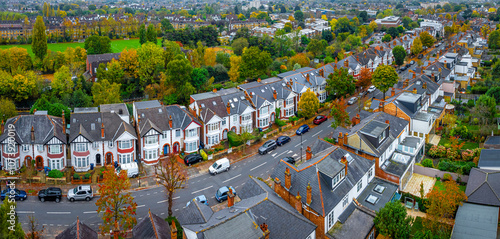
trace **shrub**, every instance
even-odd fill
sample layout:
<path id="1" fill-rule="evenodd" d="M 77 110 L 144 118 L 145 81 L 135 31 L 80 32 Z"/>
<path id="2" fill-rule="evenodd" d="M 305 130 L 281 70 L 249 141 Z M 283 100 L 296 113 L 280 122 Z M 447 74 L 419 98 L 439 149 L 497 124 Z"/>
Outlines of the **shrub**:
<path id="1" fill-rule="evenodd" d="M 406 192 L 403 192 L 400 200 L 403 204 L 405 202 L 405 198 L 412 198 L 418 203 L 420 211 L 425 213 L 427 208 L 426 207 L 425 205 L 427 204 L 427 199 L 423 199 L 419 197 Z"/>
<path id="2" fill-rule="evenodd" d="M 471 161 L 473 160 L 475 155 L 474 156 L 474 151 L 469 149 L 462 151 L 461 154 L 462 160 L 467 161 Z"/>
<path id="3" fill-rule="evenodd" d="M 230 147 L 235 147 L 240 145 L 244 142 L 241 142 L 240 137 L 235 133 L 231 131 L 227 133 L 227 135 Z"/>
<path id="4" fill-rule="evenodd" d="M 333 138 L 331 138 L 325 137 L 324 140 L 330 143 L 335 144 L 336 142 L 337 141 Z"/>
<path id="5" fill-rule="evenodd" d="M 204 161 L 208 160 L 208 156 L 207 153 L 206 154 L 204 150 L 200 150 L 200 154 L 202 157 Z"/>
<path id="6" fill-rule="evenodd" d="M 222 144 L 218 144 L 220 145 L 216 145 L 214 148 L 214 151 L 217 152 L 221 151 L 225 149 L 223 145 Z"/>
<path id="7" fill-rule="evenodd" d="M 20 169 L 20 173 L 24 173 L 26 171 L 26 167 L 24 164 Z"/>
<path id="8" fill-rule="evenodd" d="M 472 168 L 476 167 L 476 164 L 473 162 L 467 162 L 466 164 L 461 167 L 461 169 L 464 175 L 469 175 Z"/>
<path id="9" fill-rule="evenodd" d="M 441 145 L 438 146 L 434 145 L 429 149 L 428 153 L 428 157 L 429 156 L 432 158 L 442 158 L 446 156 L 446 151 L 447 153 L 446 147 L 445 147 Z"/>
<path id="10" fill-rule="evenodd" d="M 87 173 L 84 175 L 84 179 L 88 179 L 92 176 L 91 175 L 90 173 Z"/>
<path id="11" fill-rule="evenodd" d="M 73 176 L 74 180 L 75 178 L 76 180 L 80 178 L 80 177 L 76 172 Z"/>
<path id="12" fill-rule="evenodd" d="M 461 125 L 463 126 L 459 126 L 452 129 L 450 133 L 451 136 L 457 136 L 461 138 L 466 140 L 472 138 L 472 134 L 465 125 Z"/>
<path id="13" fill-rule="evenodd" d="M 287 123 L 284 121 L 280 119 L 275 119 L 275 124 L 279 127 L 285 126 Z"/>
<path id="14" fill-rule="evenodd" d="M 427 167 L 434 168 L 433 162 L 432 159 L 427 158 L 422 161 L 422 166 Z"/>
<path id="15" fill-rule="evenodd" d="M 48 177 L 55 178 L 61 178 L 63 177 L 63 173 L 60 171 L 56 169 L 51 170 L 48 174 Z"/>
<path id="16" fill-rule="evenodd" d="M 292 122 L 297 121 L 300 119 L 298 117 L 294 116 L 293 116 L 289 118 L 289 122 Z"/>
<path id="17" fill-rule="evenodd" d="M 451 148 L 447 148 L 447 155 L 449 159 L 453 161 L 461 159 L 460 158 L 459 152 Z"/>
<path id="18" fill-rule="evenodd" d="M 452 181 L 453 179 L 451 175 L 452 174 L 446 173 L 443 175 L 442 181 L 444 182 L 447 181 Z"/>

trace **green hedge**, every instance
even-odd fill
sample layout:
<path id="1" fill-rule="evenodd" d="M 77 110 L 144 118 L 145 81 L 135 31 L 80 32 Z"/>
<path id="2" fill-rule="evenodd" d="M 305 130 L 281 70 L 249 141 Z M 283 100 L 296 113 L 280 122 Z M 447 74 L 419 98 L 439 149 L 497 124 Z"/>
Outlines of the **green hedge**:
<path id="1" fill-rule="evenodd" d="M 229 131 L 227 134 L 228 139 L 230 147 L 235 147 L 239 146 L 243 143 L 240 139 L 240 138 L 237 134 L 232 131 Z"/>
<path id="2" fill-rule="evenodd" d="M 477 166 L 475 164 L 474 162 L 461 162 L 444 160 L 440 161 L 437 168 L 442 171 L 452 172 L 457 173 L 457 171 L 461 171 L 460 173 L 464 174 L 465 175 L 469 175 L 471 169 Z"/>
<path id="3" fill-rule="evenodd" d="M 51 170 L 48 174 L 48 177 L 55 178 L 61 178 L 63 177 L 63 173 L 60 171 L 56 169 Z"/>
<path id="4" fill-rule="evenodd" d="M 433 168 L 434 167 L 433 162 L 431 159 L 427 158 L 422 161 L 422 166 L 427 167 Z"/>

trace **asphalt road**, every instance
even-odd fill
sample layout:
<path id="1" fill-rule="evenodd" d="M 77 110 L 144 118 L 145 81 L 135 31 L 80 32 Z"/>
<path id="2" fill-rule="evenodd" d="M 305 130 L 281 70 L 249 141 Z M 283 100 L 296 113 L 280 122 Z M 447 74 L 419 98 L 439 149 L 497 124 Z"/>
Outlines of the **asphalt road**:
<path id="1" fill-rule="evenodd" d="M 270 175 L 280 159 L 289 156 L 299 159 L 301 150 L 301 136 L 291 136 L 290 142 L 270 152 L 266 155 L 256 155 L 231 165 L 231 170 L 214 176 L 207 173 L 189 179 L 185 189 L 180 190 L 175 194 L 173 207 L 174 215 L 180 212 L 187 202 L 197 196 L 204 195 L 209 199 L 209 206 L 218 204 L 214 196 L 217 189 L 223 186 L 233 186 L 237 192 L 248 179 L 248 175 L 265 178 Z M 28 230 L 28 216 L 34 215 L 38 222 L 45 227 L 45 235 L 51 237 L 56 235 L 75 221 L 77 217 L 91 227 L 97 230 L 102 221 L 96 210 L 96 198 L 88 202 L 84 201 L 70 202 L 65 198 L 59 203 L 51 202 L 41 202 L 35 197 L 29 197 L 26 201 L 18 202 L 16 211 L 24 229 Z M 149 209 L 161 217 L 167 217 L 168 212 L 166 194 L 163 187 L 160 186 L 131 193 L 138 205 L 136 218 L 141 219 L 147 215 Z M 305 151 L 308 146 L 312 145 L 317 138 L 332 137 L 331 119 L 313 128 L 302 136 L 303 157 L 305 158 Z M 358 104 L 353 104 L 347 110 L 352 118 L 358 111 Z M 372 95 L 381 95 L 381 91 L 376 90 Z"/>

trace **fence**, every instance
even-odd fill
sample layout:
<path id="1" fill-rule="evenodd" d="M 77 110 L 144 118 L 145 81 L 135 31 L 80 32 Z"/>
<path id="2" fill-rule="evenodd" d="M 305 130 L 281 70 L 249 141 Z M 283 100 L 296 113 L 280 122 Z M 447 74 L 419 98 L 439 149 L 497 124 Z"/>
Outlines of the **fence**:
<path id="1" fill-rule="evenodd" d="M 470 176 L 466 175 L 459 175 L 455 173 L 443 171 L 441 171 L 437 169 L 425 167 L 417 165 L 415 165 L 414 168 L 414 173 L 415 173 L 431 177 L 438 177 L 443 178 L 444 174 L 447 173 L 451 175 L 453 179 L 454 180 L 455 180 L 460 176 L 462 182 L 468 183 L 467 182 Z"/>
<path id="2" fill-rule="evenodd" d="M 462 99 L 473 100 L 477 99 L 482 95 L 480 94 L 467 94 L 457 93 L 455 97 L 457 99 Z"/>

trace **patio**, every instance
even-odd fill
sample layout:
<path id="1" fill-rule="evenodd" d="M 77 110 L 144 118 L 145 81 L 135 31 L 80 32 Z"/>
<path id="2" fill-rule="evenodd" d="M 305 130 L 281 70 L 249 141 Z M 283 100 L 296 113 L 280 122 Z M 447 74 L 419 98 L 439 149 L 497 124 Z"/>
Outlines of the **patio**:
<path id="1" fill-rule="evenodd" d="M 413 174 L 406 186 L 402 191 L 407 192 L 413 195 L 420 197 L 420 185 L 422 181 L 423 183 L 424 193 L 424 197 L 431 191 L 434 186 L 436 179 L 432 177 L 421 175 L 422 174 L 413 173 Z"/>

